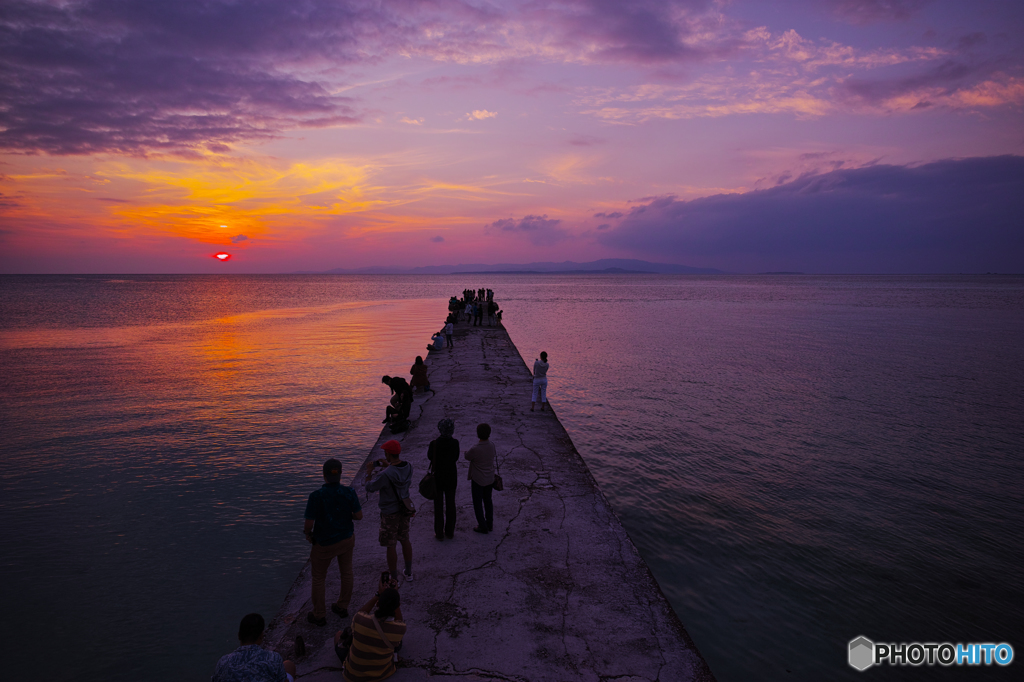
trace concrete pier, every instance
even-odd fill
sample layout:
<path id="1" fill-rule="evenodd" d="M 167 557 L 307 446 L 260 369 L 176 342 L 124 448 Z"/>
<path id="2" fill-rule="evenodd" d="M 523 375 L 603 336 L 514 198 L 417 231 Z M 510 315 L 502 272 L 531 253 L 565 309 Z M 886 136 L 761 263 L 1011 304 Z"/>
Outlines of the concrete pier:
<path id="1" fill-rule="evenodd" d="M 532 373 L 502 327 L 474 327 L 464 323 L 456 326 L 454 349 L 432 352 L 426 357 L 433 394 L 416 394 L 410 431 L 393 437 L 385 428 L 368 457 L 381 458 L 380 444 L 394 437 L 402 443 L 402 457 L 415 467 L 412 497 L 418 508 L 411 530 L 414 558 L 414 580 L 401 585 L 402 609 L 408 627 L 395 680 L 401 682 L 439 677 L 532 682 L 576 680 L 662 681 L 714 680 L 711 673 L 553 412 L 530 412 Z M 444 417 L 454 419 L 462 454 L 476 442 L 475 425 L 489 422 L 506 490 L 494 493 L 494 533 L 476 534 L 466 462 L 461 459 L 455 539 L 438 541 L 433 534 L 433 502 L 423 499 L 414 488 L 427 470 L 427 444 L 438 436 L 436 423 Z M 342 679 L 341 667 L 333 648 L 333 634 L 350 623 L 327 610 L 328 626 L 318 628 L 305 621 L 310 609 L 310 570 L 307 562 L 267 632 L 266 645 L 293 660 L 295 635 L 303 635 L 308 654 L 296 660 L 299 678 L 306 682 Z M 352 479 L 364 507 L 364 521 L 356 522 L 355 587 L 349 611 L 353 613 L 375 592 L 380 572 L 387 569 L 384 549 L 377 543 L 378 515 L 376 493 L 367 498 L 361 472 Z M 327 582 L 327 605 L 337 598 L 338 574 L 332 563 Z M 558 361 L 551 371 L 552 396 L 557 404 Z M 382 386 L 381 410 L 388 395 Z"/>

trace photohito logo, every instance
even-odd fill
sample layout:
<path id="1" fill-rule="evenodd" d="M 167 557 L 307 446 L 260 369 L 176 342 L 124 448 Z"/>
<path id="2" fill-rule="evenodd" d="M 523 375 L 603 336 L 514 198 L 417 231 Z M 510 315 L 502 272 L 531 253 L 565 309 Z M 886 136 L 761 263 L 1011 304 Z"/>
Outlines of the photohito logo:
<path id="1" fill-rule="evenodd" d="M 937 663 L 944 666 L 957 665 L 996 665 L 1005 666 L 1012 662 L 1014 654 L 1012 646 L 1007 643 L 956 643 L 875 643 L 863 636 L 859 636 L 848 643 L 848 664 L 859 671 L 863 671 L 872 666 L 886 662 L 890 665 L 933 665 Z"/>

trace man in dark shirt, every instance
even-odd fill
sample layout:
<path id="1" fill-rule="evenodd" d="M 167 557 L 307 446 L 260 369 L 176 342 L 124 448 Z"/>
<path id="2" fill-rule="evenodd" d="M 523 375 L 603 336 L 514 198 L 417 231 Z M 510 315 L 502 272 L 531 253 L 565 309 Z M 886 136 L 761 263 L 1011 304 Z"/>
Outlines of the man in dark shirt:
<path id="1" fill-rule="evenodd" d="M 305 513 L 304 534 L 312 546 L 310 558 L 312 578 L 312 595 L 313 611 L 308 614 L 307 620 L 318 626 L 326 625 L 325 588 L 326 573 L 333 558 L 337 557 L 341 583 L 339 599 L 331 607 L 332 611 L 343 618 L 348 616 L 348 607 L 353 587 L 352 554 L 354 546 L 354 529 L 353 520 L 361 520 L 363 516 L 357 494 L 352 488 L 340 484 L 341 464 L 338 460 L 331 458 L 323 466 L 324 485 L 309 495 Z"/>
<path id="2" fill-rule="evenodd" d="M 453 420 L 446 418 L 438 422 L 439 437 L 428 444 L 428 459 L 432 464 L 435 479 L 434 520 L 435 537 L 440 540 L 453 538 L 456 520 L 456 507 L 455 498 L 458 479 L 457 464 L 460 454 L 459 441 L 453 437 L 455 425 Z"/>

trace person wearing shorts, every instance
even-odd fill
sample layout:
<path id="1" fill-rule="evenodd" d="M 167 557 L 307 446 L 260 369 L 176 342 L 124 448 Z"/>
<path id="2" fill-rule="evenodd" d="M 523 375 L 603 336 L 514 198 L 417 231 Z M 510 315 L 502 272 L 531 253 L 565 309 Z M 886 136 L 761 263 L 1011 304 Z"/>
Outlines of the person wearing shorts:
<path id="1" fill-rule="evenodd" d="M 410 463 L 400 460 L 401 444 L 395 440 L 389 440 L 381 446 L 385 453 L 385 459 L 368 462 L 366 471 L 367 491 L 379 493 L 380 524 L 379 537 L 379 544 L 387 549 L 387 561 L 389 570 L 392 575 L 397 575 L 397 545 L 401 544 L 403 557 L 405 565 L 404 572 L 405 579 L 409 581 L 413 579 L 412 565 L 413 555 L 409 532 L 409 528 L 412 515 L 407 513 L 403 499 L 409 498 L 409 490 L 413 475 L 413 468 Z"/>

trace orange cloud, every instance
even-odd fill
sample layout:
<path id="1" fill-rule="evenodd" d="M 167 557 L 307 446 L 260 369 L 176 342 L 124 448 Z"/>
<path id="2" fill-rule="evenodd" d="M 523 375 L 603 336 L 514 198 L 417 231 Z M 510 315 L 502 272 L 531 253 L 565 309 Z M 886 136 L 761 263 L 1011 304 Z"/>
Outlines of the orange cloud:
<path id="1" fill-rule="evenodd" d="M 270 224 L 285 215 L 298 220 L 362 212 L 382 202 L 368 198 L 368 179 L 372 170 L 366 165 L 331 159 L 309 162 L 282 163 L 272 159 L 237 158 L 210 155 L 196 159 L 168 159 L 140 164 L 131 159 L 103 163 L 97 174 L 121 181 L 130 181 L 141 188 L 133 202 L 113 206 L 110 213 L 119 218 L 123 229 L 135 229 L 140 225 L 207 243 L 224 244 L 240 232 L 257 239 L 271 231 Z"/>

